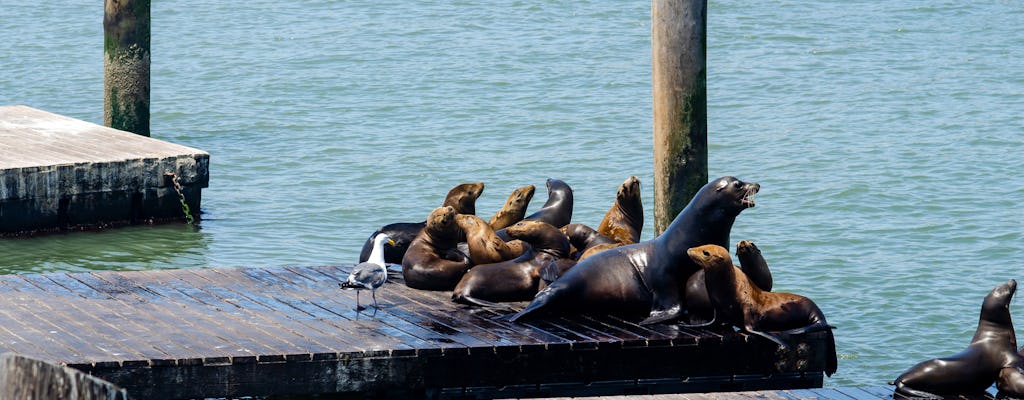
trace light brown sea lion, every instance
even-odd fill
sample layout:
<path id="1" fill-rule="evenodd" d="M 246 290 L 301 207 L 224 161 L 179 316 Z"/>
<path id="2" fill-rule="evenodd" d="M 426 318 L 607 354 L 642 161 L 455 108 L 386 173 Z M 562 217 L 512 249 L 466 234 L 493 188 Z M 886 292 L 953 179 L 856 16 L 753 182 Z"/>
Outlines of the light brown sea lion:
<path id="1" fill-rule="evenodd" d="M 510 195 L 500 210 L 493 215 L 488 223 L 493 230 L 498 230 L 511 225 L 523 219 L 526 214 L 527 208 L 531 200 L 535 193 L 535 185 L 528 185 L 514 190 Z"/>
<path id="2" fill-rule="evenodd" d="M 622 183 L 618 188 L 615 201 L 598 226 L 597 232 L 606 236 L 622 244 L 633 244 L 639 241 L 644 222 L 643 209 L 641 199 L 640 180 L 635 176 L 631 176 Z"/>
<path id="3" fill-rule="evenodd" d="M 684 210 L 679 213 L 667 229 L 655 239 L 603 251 L 577 264 L 539 293 L 529 305 L 520 312 L 508 317 L 511 322 L 550 315 L 582 313 L 618 314 L 629 318 L 647 316 L 641 323 L 647 324 L 676 319 L 682 315 L 685 308 L 684 287 L 689 276 L 699 268 L 686 254 L 687 248 L 708 243 L 728 245 L 731 228 L 741 211 L 754 206 L 752 197 L 761 187 L 755 183 L 745 183 L 733 177 L 723 177 L 710 182 L 700 189 Z"/>
<path id="4" fill-rule="evenodd" d="M 739 262 L 738 266 L 757 287 L 765 291 L 771 291 L 773 284 L 771 272 L 759 248 L 752 241 L 740 241 L 736 247 L 736 254 Z M 687 281 L 686 292 L 687 317 L 690 324 L 699 324 L 710 323 L 714 316 L 713 307 L 708 296 L 704 278 L 706 272 L 702 269 L 694 273 Z"/>
<path id="5" fill-rule="evenodd" d="M 495 263 L 516 258 L 522 254 L 524 249 L 521 241 L 515 240 L 507 243 L 496 235 L 489 224 L 475 215 L 463 214 L 456 214 L 456 222 L 465 234 L 469 257 L 474 265 L 478 265 Z"/>
<path id="6" fill-rule="evenodd" d="M 806 297 L 795 294 L 763 291 L 752 282 L 741 269 L 735 267 L 726 249 L 718 245 L 704 245 L 691 248 L 686 252 L 690 258 L 705 271 L 705 281 L 709 297 L 714 308 L 716 320 L 730 324 L 744 332 L 764 337 L 782 346 L 790 346 L 782 339 L 789 335 L 820 331 L 829 331 L 829 344 L 826 374 L 830 376 L 837 370 L 834 337 L 830 331 L 834 328 L 828 324 L 823 313 L 813 301 Z"/>
<path id="7" fill-rule="evenodd" d="M 385 225 L 370 235 L 362 248 L 359 259 L 359 263 L 367 261 L 373 246 L 373 238 L 380 233 L 385 233 L 395 242 L 395 246 L 385 247 L 385 262 L 392 264 L 401 264 L 405 253 L 411 243 L 426 224 L 426 220 L 422 222 L 410 223 L 401 222 Z M 458 184 L 447 193 L 442 206 L 452 206 L 456 213 L 465 214 L 475 214 L 475 202 L 484 190 L 484 182 Z"/>
<path id="8" fill-rule="evenodd" d="M 472 265 L 470 259 L 457 249 L 461 230 L 455 222 L 456 211 L 450 206 L 444 206 L 433 210 L 426 221 L 426 225 L 412 242 L 402 261 L 402 269 L 406 285 L 412 288 L 428 290 L 451 290 L 468 270 Z"/>
<path id="9" fill-rule="evenodd" d="M 995 287 L 986 297 L 983 302 L 976 331 L 967 348 L 951 356 L 923 361 L 913 366 L 893 381 L 896 393 L 914 398 L 940 399 L 950 395 L 982 395 L 1000 376 L 1004 369 L 1019 364 L 1020 357 L 1017 352 L 1016 339 L 1009 307 L 1017 286 L 1016 280 L 1010 280 Z M 1004 386 L 1009 392 L 1014 377 L 1014 370 L 1006 370 Z"/>
<path id="10" fill-rule="evenodd" d="M 538 221 L 521 221 L 506 229 L 510 236 L 527 243 L 530 248 L 518 258 L 497 263 L 478 265 L 465 274 L 453 291 L 452 300 L 459 303 L 483 306 L 499 306 L 496 302 L 521 301 L 530 300 L 543 285 L 542 271 L 557 271 L 560 262 L 568 255 L 569 241 L 557 228 L 547 223 Z"/>

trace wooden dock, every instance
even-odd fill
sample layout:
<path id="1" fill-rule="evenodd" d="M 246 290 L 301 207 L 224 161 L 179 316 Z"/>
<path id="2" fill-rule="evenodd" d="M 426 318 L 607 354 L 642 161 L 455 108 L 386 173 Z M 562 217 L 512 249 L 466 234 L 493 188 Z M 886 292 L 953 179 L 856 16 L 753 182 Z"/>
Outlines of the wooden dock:
<path id="1" fill-rule="evenodd" d="M 498 319 L 510 311 L 473 308 L 452 303 L 449 292 L 429 292 L 406 288 L 398 274 L 377 293 L 382 309 L 355 312 L 355 292 L 338 290 L 337 284 L 347 276 L 349 267 L 323 266 L 0 275 L 0 352 L 8 351 L 75 367 L 126 389 L 130 398 L 158 399 L 357 392 L 373 395 L 430 398 L 536 397 L 753 390 L 821 387 L 825 365 L 825 336 L 819 333 L 802 336 L 799 344 L 785 351 L 765 339 L 734 333 L 719 334 L 664 324 L 643 327 L 611 316 L 583 316 L 517 324 Z"/>
<path id="2" fill-rule="evenodd" d="M 870 387 L 800 389 L 715 393 L 675 394 L 638 396 L 607 396 L 595 398 L 592 400 L 912 400 L 912 398 L 900 395 L 894 394 L 893 386 L 868 386 Z M 996 392 L 993 386 L 985 395 L 971 396 L 950 396 L 948 400 L 992 400 L 996 398 Z M 570 400 L 567 398 L 552 398 L 547 400 Z"/>
<path id="3" fill-rule="evenodd" d="M 192 213 L 198 215 L 201 201 L 201 189 L 209 185 L 209 154 L 203 151 L 142 136 L 23 106 L 0 107 L 0 236 L 24 234 L 57 230 L 80 229 L 172 219 L 184 220 L 182 197 Z M 176 190 L 175 180 L 181 188 Z"/>

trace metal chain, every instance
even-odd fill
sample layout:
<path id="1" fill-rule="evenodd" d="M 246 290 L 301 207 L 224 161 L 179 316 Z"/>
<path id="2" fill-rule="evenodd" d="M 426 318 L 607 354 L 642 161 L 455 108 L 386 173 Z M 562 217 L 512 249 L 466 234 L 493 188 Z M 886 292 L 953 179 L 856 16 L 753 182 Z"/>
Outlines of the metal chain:
<path id="1" fill-rule="evenodd" d="M 172 179 L 174 189 L 178 196 L 182 207 L 182 210 L 184 214 L 188 225 L 194 225 L 194 218 L 190 212 L 190 208 L 186 202 L 179 179 L 176 173 L 169 172 L 165 175 L 169 175 Z"/>

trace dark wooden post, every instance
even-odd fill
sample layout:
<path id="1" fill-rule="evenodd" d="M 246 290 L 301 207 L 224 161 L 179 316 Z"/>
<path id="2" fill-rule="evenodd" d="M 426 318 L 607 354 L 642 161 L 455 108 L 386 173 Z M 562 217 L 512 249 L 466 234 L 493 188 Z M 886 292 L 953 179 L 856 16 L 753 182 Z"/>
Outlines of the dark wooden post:
<path id="1" fill-rule="evenodd" d="M 150 137 L 150 0 L 105 0 L 104 15 L 104 124 L 109 127 Z"/>
<path id="2" fill-rule="evenodd" d="M 706 51 L 706 0 L 652 0 L 652 38 L 654 142 L 654 210 L 656 235 L 662 233 L 701 187 L 708 182 L 707 149 Z"/>
<path id="3" fill-rule="evenodd" d="M 74 369 L 11 353 L 0 354 L 0 399 L 54 399 L 77 400 L 125 400 L 127 396 L 126 391 L 108 382 Z"/>

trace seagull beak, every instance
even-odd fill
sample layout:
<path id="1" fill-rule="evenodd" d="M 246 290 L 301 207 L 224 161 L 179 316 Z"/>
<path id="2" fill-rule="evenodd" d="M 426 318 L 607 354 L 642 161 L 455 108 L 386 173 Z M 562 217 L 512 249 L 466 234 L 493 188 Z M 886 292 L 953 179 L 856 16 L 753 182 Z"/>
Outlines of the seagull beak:
<path id="1" fill-rule="evenodd" d="M 386 242 L 391 246 L 395 246 L 397 244 L 393 241 L 395 240 L 390 239 Z"/>

